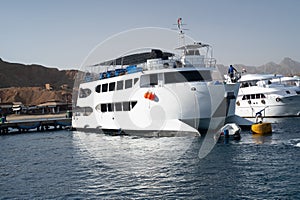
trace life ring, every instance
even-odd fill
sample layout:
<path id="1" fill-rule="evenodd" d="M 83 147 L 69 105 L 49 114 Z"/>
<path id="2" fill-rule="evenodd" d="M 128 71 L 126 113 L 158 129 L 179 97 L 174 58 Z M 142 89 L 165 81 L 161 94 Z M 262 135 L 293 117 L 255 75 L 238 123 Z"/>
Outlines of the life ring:
<path id="1" fill-rule="evenodd" d="M 237 106 L 240 106 L 240 102 L 238 100 L 236 103 Z"/>
<path id="2" fill-rule="evenodd" d="M 264 104 L 266 103 L 265 100 L 261 100 L 261 103 Z"/>
<path id="3" fill-rule="evenodd" d="M 251 104 L 251 100 L 249 100 L 248 103 Z"/>
<path id="4" fill-rule="evenodd" d="M 281 100 L 278 96 L 276 99 L 277 102 L 281 101 Z"/>

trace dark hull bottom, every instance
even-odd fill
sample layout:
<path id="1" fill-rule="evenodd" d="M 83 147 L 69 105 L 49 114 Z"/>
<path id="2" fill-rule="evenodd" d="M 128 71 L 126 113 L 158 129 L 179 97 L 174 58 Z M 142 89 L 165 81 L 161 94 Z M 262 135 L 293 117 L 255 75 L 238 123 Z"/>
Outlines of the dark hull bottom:
<path id="1" fill-rule="evenodd" d="M 195 137 L 200 136 L 200 134 L 195 132 L 191 132 L 175 131 L 153 131 L 131 130 L 127 130 L 107 129 L 102 129 L 82 128 L 73 128 L 73 130 L 75 130 L 85 132 L 100 133 L 115 136 L 120 136 L 125 135 L 132 136 L 151 137 L 188 137 L 186 136 Z"/>

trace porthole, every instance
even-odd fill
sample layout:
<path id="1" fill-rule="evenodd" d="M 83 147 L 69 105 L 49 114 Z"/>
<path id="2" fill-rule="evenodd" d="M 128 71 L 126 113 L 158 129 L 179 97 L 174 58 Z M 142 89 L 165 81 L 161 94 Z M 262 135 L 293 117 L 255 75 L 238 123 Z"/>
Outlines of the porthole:
<path id="1" fill-rule="evenodd" d="M 278 96 L 276 99 L 277 102 L 281 101 L 281 100 Z"/>

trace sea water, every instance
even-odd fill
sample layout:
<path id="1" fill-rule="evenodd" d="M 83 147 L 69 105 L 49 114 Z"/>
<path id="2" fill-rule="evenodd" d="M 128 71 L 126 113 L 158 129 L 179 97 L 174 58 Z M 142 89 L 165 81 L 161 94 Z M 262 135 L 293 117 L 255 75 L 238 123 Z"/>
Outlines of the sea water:
<path id="1" fill-rule="evenodd" d="M 252 135 L 247 131 L 242 132 L 240 141 L 218 142 L 207 156 L 202 159 L 198 157 L 201 142 L 199 137 L 156 137 L 148 138 L 128 136 L 110 136 L 101 134 L 72 131 L 40 132 L 0 136 L 0 199 L 157 199 L 300 199 L 300 118 L 287 118 L 283 119 L 273 119 L 273 134 L 265 136 Z"/>

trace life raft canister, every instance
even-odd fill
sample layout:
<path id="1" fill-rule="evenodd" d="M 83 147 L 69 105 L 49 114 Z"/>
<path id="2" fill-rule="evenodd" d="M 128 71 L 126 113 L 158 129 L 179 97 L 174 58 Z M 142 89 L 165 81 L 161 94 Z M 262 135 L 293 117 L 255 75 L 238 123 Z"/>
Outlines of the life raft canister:
<path id="1" fill-rule="evenodd" d="M 152 100 L 155 100 L 155 94 L 151 92 L 147 91 L 144 95 L 144 98 L 154 101 Z"/>
<path id="2" fill-rule="evenodd" d="M 148 90 L 144 95 L 144 98 L 148 99 L 148 97 L 150 93 Z"/>
<path id="3" fill-rule="evenodd" d="M 149 99 L 153 101 L 155 98 L 155 94 L 154 93 L 150 93 Z"/>

